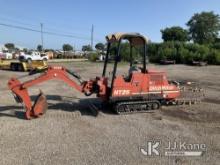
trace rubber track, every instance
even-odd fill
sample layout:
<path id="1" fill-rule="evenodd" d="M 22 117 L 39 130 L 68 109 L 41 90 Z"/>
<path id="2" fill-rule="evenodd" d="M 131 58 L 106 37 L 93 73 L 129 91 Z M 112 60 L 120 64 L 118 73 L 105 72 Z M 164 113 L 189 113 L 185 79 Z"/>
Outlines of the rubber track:
<path id="1" fill-rule="evenodd" d="M 114 108 L 117 113 L 121 115 L 126 114 L 140 113 L 149 112 L 155 109 L 159 109 L 160 107 L 160 102 L 156 100 L 152 101 L 133 101 L 121 102 L 115 103 L 115 107 Z M 153 103 L 157 105 L 158 106 L 154 107 L 152 105 Z M 123 111 L 119 109 L 123 106 L 125 106 L 121 109 L 123 109 Z"/>

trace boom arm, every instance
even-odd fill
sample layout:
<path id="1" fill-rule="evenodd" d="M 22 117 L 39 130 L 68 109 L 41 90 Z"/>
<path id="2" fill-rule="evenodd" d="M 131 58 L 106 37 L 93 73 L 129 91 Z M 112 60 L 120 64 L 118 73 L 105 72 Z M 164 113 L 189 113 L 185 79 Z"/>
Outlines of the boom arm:
<path id="1" fill-rule="evenodd" d="M 81 92 L 82 92 L 82 86 L 77 84 L 77 83 L 70 79 L 65 68 L 61 67 L 50 67 L 46 72 L 39 77 L 33 80 L 28 81 L 22 84 L 21 85 L 22 88 L 27 88 L 33 86 L 42 82 L 47 81 L 51 79 L 59 79 L 65 82 L 70 86 L 76 89 Z"/>
<path id="2" fill-rule="evenodd" d="M 22 83 L 17 79 L 13 78 L 9 80 L 8 85 L 9 88 L 13 93 L 17 101 L 22 102 L 26 111 L 26 119 L 30 119 L 34 117 L 38 117 L 44 113 L 46 108 L 47 108 L 46 98 L 43 94 L 41 91 L 33 105 L 32 104 L 31 99 L 28 93 L 28 92 L 27 88 L 51 79 L 59 79 L 63 81 L 69 85 L 70 86 L 74 88 L 88 96 L 95 92 L 97 92 L 97 81 L 95 80 L 83 81 L 82 82 L 80 76 L 68 70 L 63 67 L 49 67 L 43 74 L 36 78 L 32 80 Z M 71 79 L 70 79 L 68 74 L 72 75 L 80 81 L 80 84 L 77 83 Z"/>

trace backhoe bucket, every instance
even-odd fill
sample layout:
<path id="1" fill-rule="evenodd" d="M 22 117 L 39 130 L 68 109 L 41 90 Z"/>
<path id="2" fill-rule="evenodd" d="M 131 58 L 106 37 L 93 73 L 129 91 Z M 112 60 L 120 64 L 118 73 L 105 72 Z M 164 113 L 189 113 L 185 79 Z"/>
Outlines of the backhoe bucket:
<path id="1" fill-rule="evenodd" d="M 39 117 L 44 114 L 45 114 L 48 107 L 46 96 L 41 92 L 43 91 L 40 91 L 40 92 L 36 99 L 32 108 L 32 113 L 34 117 Z"/>

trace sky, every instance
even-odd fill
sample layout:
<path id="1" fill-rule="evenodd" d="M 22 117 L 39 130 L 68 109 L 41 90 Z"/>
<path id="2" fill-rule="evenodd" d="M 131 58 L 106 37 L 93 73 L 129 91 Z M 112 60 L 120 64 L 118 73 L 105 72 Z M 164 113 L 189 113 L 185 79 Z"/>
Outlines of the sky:
<path id="1" fill-rule="evenodd" d="M 105 42 L 105 36 L 110 33 L 119 32 L 138 32 L 144 35 L 154 42 L 162 42 L 160 29 L 173 26 L 180 26 L 187 29 L 186 23 L 194 13 L 198 13 L 204 11 L 213 11 L 215 13 L 220 15 L 220 0 L 160 0 L 18 0 L 0 0 L 0 4 L 1 8 L 0 13 L 0 44 L 11 42 L 21 47 L 36 48 L 38 44 L 41 44 L 41 33 L 3 26 L 2 24 L 23 27 L 35 30 L 40 31 L 40 23 L 43 23 L 43 31 L 51 32 L 53 33 L 71 36 L 71 37 L 58 36 L 46 34 L 43 35 L 44 43 L 44 48 L 61 49 L 64 43 L 68 43 L 72 45 L 77 49 L 81 49 L 82 45 L 90 44 L 91 29 L 94 24 L 94 45 L 98 42 Z"/>

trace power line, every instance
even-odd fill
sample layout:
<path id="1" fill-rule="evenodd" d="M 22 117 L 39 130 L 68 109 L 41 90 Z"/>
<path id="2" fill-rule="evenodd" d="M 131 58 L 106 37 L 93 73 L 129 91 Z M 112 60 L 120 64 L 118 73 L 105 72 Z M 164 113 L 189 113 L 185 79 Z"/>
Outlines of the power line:
<path id="1" fill-rule="evenodd" d="M 77 30 L 77 29 L 81 31 L 83 30 L 84 31 L 90 32 L 91 29 L 87 27 L 71 26 L 73 25 L 65 24 L 65 26 L 64 25 L 63 23 L 65 22 L 59 22 L 59 23 L 55 21 L 48 20 L 44 21 L 41 20 L 43 19 L 33 18 L 27 17 L 27 14 L 25 17 L 20 15 L 19 14 L 19 18 L 22 18 L 22 21 L 21 21 L 17 19 L 18 18 L 16 15 L 16 18 L 12 17 L 7 15 L 2 15 L 1 13 L 0 18 L 4 19 L 2 20 L 7 20 L 14 23 L 15 22 L 19 23 L 17 24 L 21 24 L 25 25 L 38 27 L 39 24 L 41 22 L 45 24 L 45 22 L 52 24 L 53 26 L 50 27 L 56 27 L 60 25 L 61 23 L 62 25 L 62 27 L 69 27 L 70 29 L 74 29 Z M 30 21 L 34 21 L 39 23 L 34 24 L 27 23 L 28 20 L 28 22 Z M 24 21 L 25 19 L 25 23 Z M 75 20 L 74 22 L 76 22 Z"/>
<path id="2" fill-rule="evenodd" d="M 44 27 L 45 31 L 52 31 L 57 33 L 72 34 L 74 34 L 69 30 L 71 29 L 66 30 L 68 29 L 64 29 L 58 28 L 60 29 L 56 28 L 52 28 L 49 26 L 45 26 L 48 24 L 44 24 Z M 77 35 L 83 36 L 87 35 L 87 36 L 91 34 L 89 33 L 85 34 L 87 33 L 82 34 L 84 33 L 78 33 L 77 31 Z"/>
<path id="3" fill-rule="evenodd" d="M 75 38 L 85 40 L 90 40 L 90 38 L 88 37 L 81 37 L 69 34 L 65 34 L 57 33 L 49 31 L 43 31 L 30 28 L 16 25 L 1 23 L 0 24 L 1 26 L 5 26 L 7 27 L 19 29 L 29 31 L 41 33 L 51 35 L 63 37 Z"/>
<path id="4" fill-rule="evenodd" d="M 18 21 L 14 19 L 6 18 L 5 18 L 1 16 L 0 15 L 0 20 L 6 21 L 12 23 L 16 23 L 22 25 L 29 26 L 36 27 L 39 25 L 35 24 L 25 23 L 22 21 Z"/>
<path id="5" fill-rule="evenodd" d="M 89 40 L 90 42 L 90 38 L 88 37 L 81 37 L 67 34 L 61 34 L 52 32 L 44 31 L 42 32 L 45 34 L 59 36 L 63 37 L 61 36 L 66 37 L 75 38 L 85 40 Z"/>
<path id="6" fill-rule="evenodd" d="M 77 30 L 76 29 L 85 31 L 90 32 L 90 34 L 88 32 L 87 34 L 77 33 L 77 35 L 71 34 L 71 32 L 65 28 L 62 30 L 55 28 L 54 29 L 54 26 L 57 27 L 59 24 L 56 22 L 47 21 L 47 23 L 49 22 L 53 24 L 53 26 L 48 26 L 49 28 L 44 24 L 44 27 L 43 27 L 45 31 L 42 32 L 44 32 L 48 31 L 49 32 L 56 33 L 54 34 L 48 34 L 51 35 L 55 35 L 60 34 L 57 36 L 65 37 L 76 38 L 80 39 L 89 40 L 89 38 L 89 37 L 85 37 L 90 35 L 90 36 L 91 37 L 91 32 L 91 28 L 79 27 L 70 26 L 68 25 L 64 27 L 66 27 L 68 26 L 71 30 L 72 32 L 72 28 L 73 29 Z M 34 28 L 30 31 L 34 30 L 34 32 L 38 32 L 38 30 L 39 24 L 32 24 L 22 21 L 16 19 L 11 17 L 1 15 L 0 18 L 0 20 L 6 21 L 8 23 L 1 23 L 4 24 L 10 24 L 10 25 L 15 23 L 20 25 L 11 25 L 14 26 L 19 26 L 21 25 L 28 26 L 28 29 Z M 98 42 L 104 42 L 103 39 L 96 38 L 95 39 L 93 34 L 93 36 L 93 41 Z M 26 27 L 22 27 L 22 30 L 27 30 Z M 52 29 L 49 27 L 53 27 Z M 22 17 L 27 20 L 26 18 Z M 64 26 L 62 26 L 63 29 Z M 66 36 L 67 34 L 69 36 Z M 98 33 L 100 34 L 99 31 Z M 31 20 L 33 20 L 32 18 Z M 2 26 L 4 26 L 3 24 Z M 101 35 L 103 35 L 102 33 Z M 65 36 L 63 36 L 64 34 Z M 23 29 L 24 28 L 26 29 Z"/>
<path id="7" fill-rule="evenodd" d="M 21 24 L 17 26 L 23 25 L 34 28 L 36 28 L 40 25 L 38 24 L 32 24 L 15 19 L 11 17 L 6 16 L 2 16 L 1 14 L 0 19 L 1 20 L 8 22 L 11 23 Z M 73 36 L 76 36 L 76 35 L 71 34 L 71 32 L 65 28 L 65 33 L 64 30 L 60 30 L 60 28 L 54 28 L 54 27 L 54 24 L 55 26 L 56 27 L 56 25 L 60 25 L 56 22 L 52 22 L 53 26 L 49 26 L 48 28 L 44 26 L 44 30 L 45 29 L 49 31 L 53 31 L 53 33 L 63 34 L 67 34 L 67 33 Z M 91 29 L 88 28 L 68 26 L 70 27 L 69 28 L 71 27 L 71 31 L 73 29 L 77 30 L 76 29 L 84 30 L 83 29 L 89 32 L 90 31 L 90 37 L 91 35 Z M 103 42 L 103 40 L 102 39 L 94 38 L 93 36 L 93 41 L 99 42 Z M 81 33 L 77 33 L 78 37 L 80 35 L 84 36 L 86 35 Z M 87 41 L 87 37 L 80 37 L 82 38 L 86 38 Z M 47 21 L 47 23 L 50 22 L 52 21 Z M 100 35 L 104 35 L 106 34 L 102 34 Z M 64 27 L 63 25 L 62 28 Z M 50 28 L 51 27 L 53 27 L 53 28 Z M 98 33 L 100 34 L 99 31 Z M 88 35 L 89 35 L 89 34 L 85 34 Z M 31 20 L 33 20 L 32 18 Z M 6 22 L 5 24 L 7 24 Z M 75 38 L 77 37 L 73 37 Z"/>
<path id="8" fill-rule="evenodd" d="M 94 26 L 92 24 L 91 33 L 91 47 L 93 50 L 93 40 L 94 30 Z"/>
<path id="9" fill-rule="evenodd" d="M 19 24 L 19 26 L 22 25 L 34 28 L 36 28 L 40 25 L 39 24 L 35 24 L 25 23 L 22 21 L 18 21 L 14 19 L 8 18 L 7 18 L 0 16 L 0 20 L 5 22 L 5 21 L 10 24 L 13 23 L 11 24 L 17 23 L 15 24 Z M 68 30 L 65 28 L 62 30 L 59 29 L 61 28 L 57 29 L 59 28 L 54 28 L 54 26 L 57 27 L 56 25 L 58 25 L 57 23 L 53 23 L 53 26 L 51 26 L 47 24 L 47 25 L 46 27 L 44 23 L 44 29 L 46 29 L 46 30 L 55 32 L 60 33 L 70 34 L 73 33 L 69 31 L 69 28 Z M 88 32 L 92 32 L 90 31 L 92 30 L 87 28 L 86 30 L 88 34 L 87 35 L 91 34 Z M 74 29 L 77 28 L 81 30 L 86 28 L 74 27 Z M 81 34 L 77 32 L 77 35 L 84 35 L 86 34 L 82 34 L 81 32 Z M 73 29 L 72 25 L 71 27 L 71 31 Z M 62 28 L 64 27 L 63 25 Z"/>

